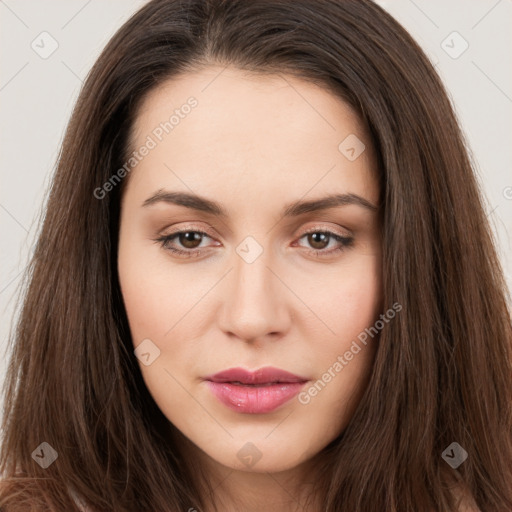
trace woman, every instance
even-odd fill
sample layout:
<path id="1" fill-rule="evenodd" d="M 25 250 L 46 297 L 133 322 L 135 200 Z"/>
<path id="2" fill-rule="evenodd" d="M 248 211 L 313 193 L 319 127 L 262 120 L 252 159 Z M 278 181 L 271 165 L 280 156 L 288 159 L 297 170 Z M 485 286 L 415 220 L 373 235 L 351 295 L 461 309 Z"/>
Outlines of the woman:
<path id="1" fill-rule="evenodd" d="M 29 275 L 29 283 L 14 342 L 6 389 L 0 504 L 2 510 L 231 511 L 512 511 L 512 335 L 503 277 L 463 139 L 444 88 L 425 55 L 398 23 L 371 1 L 153 0 L 136 13 L 110 41 L 89 75 L 70 121 Z"/>

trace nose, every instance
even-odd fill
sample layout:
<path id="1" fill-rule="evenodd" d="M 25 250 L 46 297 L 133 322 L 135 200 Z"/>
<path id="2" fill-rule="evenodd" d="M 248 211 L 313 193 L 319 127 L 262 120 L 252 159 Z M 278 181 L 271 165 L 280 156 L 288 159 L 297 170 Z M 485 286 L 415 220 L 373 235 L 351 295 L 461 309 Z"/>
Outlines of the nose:
<path id="1" fill-rule="evenodd" d="M 254 262 L 249 263 L 235 254 L 233 269 L 228 273 L 222 294 L 222 305 L 219 320 L 220 327 L 227 335 L 252 343 L 259 343 L 265 339 L 276 339 L 283 336 L 290 326 L 290 316 L 288 300 L 292 294 L 286 287 L 278 276 L 278 272 L 272 267 L 272 263 L 264 251 Z"/>

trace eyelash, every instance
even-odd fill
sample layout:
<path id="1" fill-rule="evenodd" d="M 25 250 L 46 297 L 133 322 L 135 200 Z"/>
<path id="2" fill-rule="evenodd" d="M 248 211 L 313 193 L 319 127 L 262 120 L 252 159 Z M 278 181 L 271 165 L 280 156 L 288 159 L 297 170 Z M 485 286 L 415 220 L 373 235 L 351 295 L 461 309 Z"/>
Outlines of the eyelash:
<path id="1" fill-rule="evenodd" d="M 299 240 L 311 233 L 328 235 L 328 236 L 341 244 L 340 246 L 334 249 L 328 250 L 310 249 L 306 252 L 313 253 L 318 257 L 326 257 L 335 253 L 339 253 L 344 251 L 352 246 L 354 241 L 353 237 L 345 237 L 327 230 L 313 229 L 305 232 L 298 240 Z M 186 229 L 185 230 L 177 231 L 168 235 L 161 236 L 153 241 L 160 243 L 163 249 L 165 249 L 179 256 L 188 257 L 198 257 L 202 251 L 202 249 L 183 250 L 174 248 L 168 245 L 172 240 L 181 234 L 190 233 L 194 233 L 206 236 L 212 238 L 205 232 L 200 230 Z"/>

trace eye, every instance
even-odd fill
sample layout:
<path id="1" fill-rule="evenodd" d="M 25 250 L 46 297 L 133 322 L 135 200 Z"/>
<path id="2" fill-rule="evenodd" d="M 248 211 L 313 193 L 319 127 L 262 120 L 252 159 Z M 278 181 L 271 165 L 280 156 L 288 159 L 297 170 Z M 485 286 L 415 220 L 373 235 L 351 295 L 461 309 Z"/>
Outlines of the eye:
<path id="1" fill-rule="evenodd" d="M 300 240 L 305 238 L 312 248 L 307 250 L 315 255 L 321 257 L 329 256 L 335 253 L 338 253 L 345 250 L 353 245 L 354 239 L 353 237 L 348 237 L 340 235 L 331 231 L 321 230 L 316 228 L 307 232 L 298 239 Z M 328 250 L 325 250 L 331 242 L 334 242 L 334 247 Z"/>
<path id="2" fill-rule="evenodd" d="M 181 257 L 195 257 L 203 254 L 203 249 L 199 248 L 205 237 L 212 238 L 204 231 L 188 229 L 175 232 L 155 239 L 163 248 Z M 307 252 L 314 253 L 315 256 L 322 257 L 328 256 L 345 250 L 353 245 L 354 239 L 351 237 L 342 236 L 334 232 L 325 230 L 313 229 L 302 235 L 299 240 L 306 238 L 311 247 Z M 325 249 L 334 241 L 334 247 L 328 250 Z M 179 243 L 182 248 L 176 247 L 175 243 Z"/>
<path id="3" fill-rule="evenodd" d="M 178 231 L 169 235 L 165 235 L 155 240 L 160 243 L 163 248 L 170 251 L 175 254 L 186 257 L 193 257 L 198 255 L 203 252 L 201 249 L 195 249 L 201 245 L 203 237 L 211 238 L 208 234 L 202 231 L 194 230 L 181 230 L 183 231 Z M 176 247 L 172 245 L 175 238 L 185 250 Z"/>

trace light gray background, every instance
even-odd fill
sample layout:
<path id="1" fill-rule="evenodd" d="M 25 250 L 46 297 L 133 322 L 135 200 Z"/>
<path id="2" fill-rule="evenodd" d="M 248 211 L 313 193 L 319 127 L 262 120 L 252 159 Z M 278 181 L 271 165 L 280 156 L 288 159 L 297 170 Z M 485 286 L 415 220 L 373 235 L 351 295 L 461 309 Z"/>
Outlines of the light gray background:
<path id="1" fill-rule="evenodd" d="M 0 144 L 1 166 L 0 211 L 1 240 L 0 269 L 0 383 L 3 382 L 6 365 L 6 340 L 11 326 L 17 289 L 37 232 L 37 222 L 42 209 L 66 125 L 84 77 L 108 40 L 129 16 L 147 1 L 141 0 L 0 0 Z M 406 27 L 427 52 L 447 86 L 474 156 L 477 173 L 487 198 L 488 217 L 496 234 L 509 287 L 512 291 L 512 254 L 510 238 L 512 231 L 512 85 L 511 38 L 512 0 L 383 0 L 378 2 Z M 41 54 L 51 49 L 52 38 L 59 46 L 48 58 L 43 58 L 32 48 L 33 44 Z M 461 53 L 467 43 L 468 49 Z"/>

